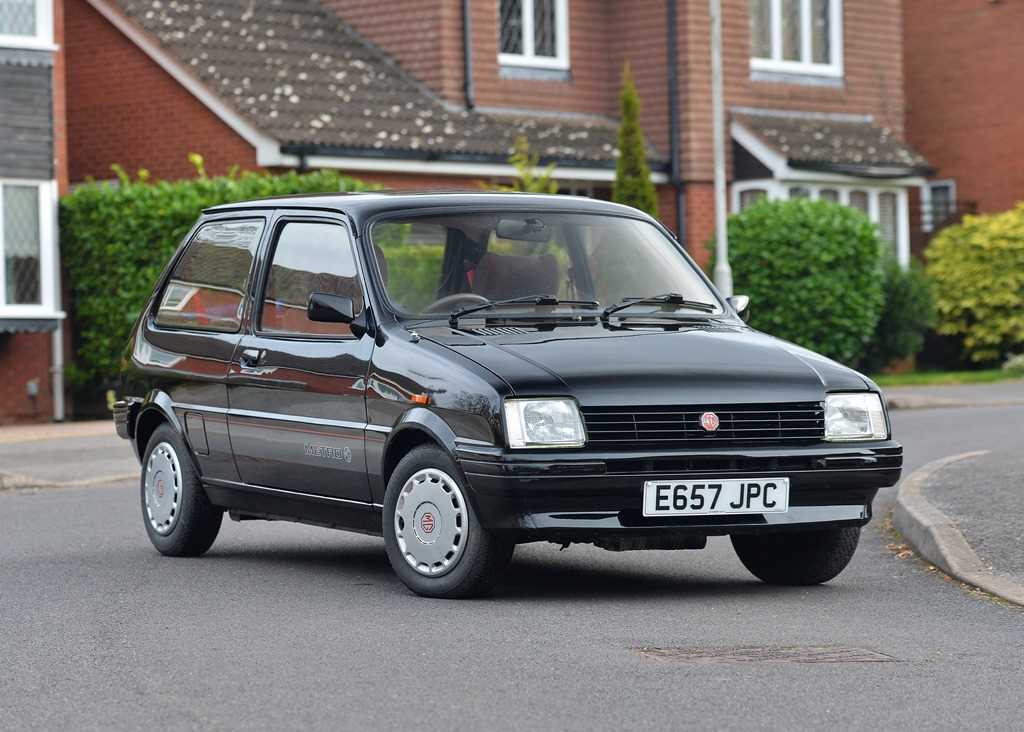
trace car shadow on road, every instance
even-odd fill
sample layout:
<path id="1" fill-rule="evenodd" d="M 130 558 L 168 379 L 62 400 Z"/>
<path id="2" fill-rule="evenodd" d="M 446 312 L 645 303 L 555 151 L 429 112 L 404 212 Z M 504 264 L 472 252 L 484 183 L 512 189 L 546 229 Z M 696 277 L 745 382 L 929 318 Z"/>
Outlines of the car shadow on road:
<path id="1" fill-rule="evenodd" d="M 721 599 L 736 596 L 747 597 L 770 594 L 775 597 L 808 593 L 841 595 L 844 591 L 840 585 L 788 588 L 768 585 L 751 578 L 690 573 L 681 577 L 678 570 L 662 572 L 645 567 L 642 563 L 609 565 L 567 563 L 556 556 L 535 556 L 515 557 L 506 575 L 494 592 L 482 601 L 497 602 L 512 600 L 556 601 L 567 600 L 597 600 L 630 598 Z M 279 572 L 294 582 L 297 575 L 322 585 L 325 579 L 346 584 L 372 584 L 403 595 L 409 594 L 392 572 L 380 543 L 338 546 L 320 545 L 313 547 L 234 547 L 212 550 L 202 562 L 257 564 L 264 579 L 271 579 L 267 574 Z"/>

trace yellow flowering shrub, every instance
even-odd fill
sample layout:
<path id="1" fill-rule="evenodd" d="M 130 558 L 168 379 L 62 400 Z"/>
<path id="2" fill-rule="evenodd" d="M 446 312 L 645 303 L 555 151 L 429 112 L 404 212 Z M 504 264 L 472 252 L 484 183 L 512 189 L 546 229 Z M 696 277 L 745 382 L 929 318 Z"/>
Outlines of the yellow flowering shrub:
<path id="1" fill-rule="evenodd" d="M 927 274 L 933 282 L 938 323 L 937 330 L 940 334 L 961 337 L 968 356 L 974 362 L 995 362 L 1024 347 L 1024 201 L 1008 211 L 997 214 L 965 217 L 962 223 L 945 229 L 934 238 L 926 250 Z"/>

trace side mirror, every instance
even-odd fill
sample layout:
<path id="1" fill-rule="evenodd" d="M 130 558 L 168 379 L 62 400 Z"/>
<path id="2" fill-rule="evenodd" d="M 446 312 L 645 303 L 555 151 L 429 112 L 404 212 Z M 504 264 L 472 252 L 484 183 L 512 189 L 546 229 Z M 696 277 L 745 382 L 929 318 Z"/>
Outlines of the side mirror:
<path id="1" fill-rule="evenodd" d="M 749 308 L 750 300 L 749 296 L 743 295 L 735 295 L 727 298 L 727 302 L 731 305 L 739 317 L 745 322 L 749 322 L 750 315 Z"/>
<path id="2" fill-rule="evenodd" d="M 307 310 L 309 320 L 316 322 L 351 324 L 355 318 L 352 298 L 317 292 L 310 295 Z"/>

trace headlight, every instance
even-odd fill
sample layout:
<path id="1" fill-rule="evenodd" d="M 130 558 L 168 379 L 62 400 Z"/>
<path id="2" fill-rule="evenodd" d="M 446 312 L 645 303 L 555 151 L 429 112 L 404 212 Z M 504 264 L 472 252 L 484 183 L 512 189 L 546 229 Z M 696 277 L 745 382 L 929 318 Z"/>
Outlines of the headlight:
<path id="1" fill-rule="evenodd" d="M 504 404 L 505 420 L 509 447 L 514 448 L 545 447 L 581 447 L 585 441 L 584 427 L 575 401 L 567 398 L 553 399 L 507 399 Z"/>
<path id="2" fill-rule="evenodd" d="M 827 394 L 825 406 L 825 439 L 831 441 L 865 440 L 872 439 L 887 439 L 888 433 L 884 410 L 879 395 L 874 393 Z"/>

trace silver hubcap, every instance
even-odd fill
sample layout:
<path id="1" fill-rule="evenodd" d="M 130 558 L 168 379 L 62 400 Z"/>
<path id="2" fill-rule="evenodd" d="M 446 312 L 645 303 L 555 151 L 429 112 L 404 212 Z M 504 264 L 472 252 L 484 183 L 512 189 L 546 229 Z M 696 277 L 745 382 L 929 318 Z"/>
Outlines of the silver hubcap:
<path id="1" fill-rule="evenodd" d="M 180 513 L 181 490 L 182 482 L 180 464 L 174 448 L 168 442 L 161 442 L 150 453 L 145 472 L 145 501 L 147 517 L 153 529 L 161 535 L 168 534 L 176 524 Z"/>
<path id="2" fill-rule="evenodd" d="M 403 487 L 397 501 L 394 519 L 398 546 L 409 565 L 419 573 L 426 576 L 440 576 L 451 570 L 461 555 L 468 533 L 468 515 L 463 496 L 456 481 L 445 472 L 435 469 L 423 469 L 414 474 Z"/>

